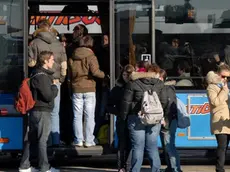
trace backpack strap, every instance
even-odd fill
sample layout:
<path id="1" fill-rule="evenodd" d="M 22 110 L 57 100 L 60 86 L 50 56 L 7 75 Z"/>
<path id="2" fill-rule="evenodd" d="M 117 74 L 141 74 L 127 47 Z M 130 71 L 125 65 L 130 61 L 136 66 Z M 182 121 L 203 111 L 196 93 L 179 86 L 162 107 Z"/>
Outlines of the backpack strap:
<path id="1" fill-rule="evenodd" d="M 143 92 L 151 90 L 152 91 L 154 91 L 155 85 L 158 84 L 159 80 L 156 84 L 155 83 L 151 89 L 147 90 L 146 89 L 142 84 L 140 80 L 139 80 L 136 82 L 139 87 L 143 90 Z"/>
<path id="2" fill-rule="evenodd" d="M 140 81 L 139 79 L 137 82 L 136 82 L 139 87 L 143 90 L 144 93 L 146 90 Z"/>

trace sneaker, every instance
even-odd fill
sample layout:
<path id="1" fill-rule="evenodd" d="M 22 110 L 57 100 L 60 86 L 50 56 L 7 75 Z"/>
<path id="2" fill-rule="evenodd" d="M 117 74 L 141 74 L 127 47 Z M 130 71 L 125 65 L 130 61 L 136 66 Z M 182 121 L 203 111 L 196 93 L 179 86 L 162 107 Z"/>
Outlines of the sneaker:
<path id="1" fill-rule="evenodd" d="M 45 172 L 60 172 L 60 170 L 58 169 L 56 169 L 52 167 L 47 171 Z"/>
<path id="2" fill-rule="evenodd" d="M 19 172 L 39 172 L 39 170 L 33 167 L 31 167 L 27 169 L 20 169 L 19 167 Z"/>
<path id="3" fill-rule="evenodd" d="M 87 147 L 92 147 L 97 145 L 94 143 L 85 143 L 84 146 Z"/>
<path id="4" fill-rule="evenodd" d="M 75 143 L 73 141 L 73 146 L 82 147 L 83 147 L 83 142 Z"/>

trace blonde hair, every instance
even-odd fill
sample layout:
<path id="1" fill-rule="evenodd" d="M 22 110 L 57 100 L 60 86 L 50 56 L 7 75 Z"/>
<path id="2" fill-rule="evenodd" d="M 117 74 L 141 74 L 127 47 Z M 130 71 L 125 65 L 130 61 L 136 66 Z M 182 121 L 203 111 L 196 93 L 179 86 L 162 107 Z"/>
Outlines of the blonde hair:
<path id="1" fill-rule="evenodd" d="M 219 73 L 223 71 L 230 71 L 230 68 L 227 64 L 223 63 L 219 65 L 217 71 Z"/>

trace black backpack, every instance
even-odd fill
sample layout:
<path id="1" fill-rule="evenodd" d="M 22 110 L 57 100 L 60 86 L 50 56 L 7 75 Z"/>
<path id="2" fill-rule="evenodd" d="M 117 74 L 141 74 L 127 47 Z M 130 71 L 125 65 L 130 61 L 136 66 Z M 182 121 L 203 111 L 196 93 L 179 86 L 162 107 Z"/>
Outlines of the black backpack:
<path id="1" fill-rule="evenodd" d="M 165 91 L 167 92 L 167 97 L 168 101 L 166 109 L 163 111 L 167 114 L 165 115 L 171 115 L 167 117 L 175 119 L 177 116 L 177 99 L 176 95 L 175 88 L 171 86 L 167 86 L 166 84 L 165 88 L 166 87 Z"/>

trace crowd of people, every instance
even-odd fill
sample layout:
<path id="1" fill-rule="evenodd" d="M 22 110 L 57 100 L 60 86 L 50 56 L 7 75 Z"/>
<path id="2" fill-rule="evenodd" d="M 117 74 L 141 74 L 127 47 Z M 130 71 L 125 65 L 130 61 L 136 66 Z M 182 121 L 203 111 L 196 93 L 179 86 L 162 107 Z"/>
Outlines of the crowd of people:
<path id="1" fill-rule="evenodd" d="M 103 103 L 101 111 L 117 115 L 116 128 L 119 143 L 118 146 L 118 155 L 117 159 L 119 172 L 140 172 L 145 151 L 149 159 L 152 172 L 159 172 L 161 165 L 157 143 L 158 136 L 160 136 L 164 152 L 167 165 L 166 172 L 181 172 L 180 159 L 176 149 L 175 142 L 177 123 L 177 102 L 175 85 L 181 82 L 188 85 L 193 84 L 188 80 L 182 80 L 178 82 L 167 80 L 167 72 L 156 64 L 152 64 L 148 61 L 140 61 L 134 66 L 129 64 L 124 67 L 117 82 L 115 87 L 109 92 L 106 76 L 110 73 L 106 64 L 101 71 L 100 63 L 93 50 L 94 42 L 84 25 L 77 25 L 74 29 L 72 44 L 66 45 L 65 39 L 57 39 L 57 34 L 46 19 L 38 22 L 38 30 L 33 34 L 34 38 L 29 45 L 29 60 L 28 65 L 33 68 L 31 74 L 31 89 L 33 97 L 36 102 L 34 107 L 29 113 L 29 130 L 28 139 L 25 144 L 23 156 L 20 165 L 19 172 L 24 172 L 39 171 L 30 165 L 30 149 L 31 145 L 38 145 L 38 159 L 40 172 L 54 172 L 60 171 L 50 166 L 47 156 L 47 145 L 56 147 L 61 145 L 60 134 L 59 116 L 60 100 L 60 87 L 63 82 L 67 81 L 72 104 L 73 118 L 73 146 L 83 147 L 91 147 L 96 145 L 94 133 L 95 127 L 95 112 L 97 100 L 96 92 L 98 81 L 102 85 L 101 89 L 107 98 Z M 230 139 L 229 135 L 230 125 L 229 121 L 228 94 L 227 78 L 230 74 L 230 68 L 225 64 L 221 64 L 217 72 L 210 71 L 207 75 L 207 83 L 209 84 L 207 89 L 209 101 L 211 106 L 211 132 L 216 135 L 218 145 L 216 171 L 220 172 L 224 171 L 225 154 Z M 142 102 L 144 92 L 152 89 L 155 91 L 160 101 L 164 114 L 160 122 L 152 125 L 146 125 L 141 122 L 140 118 Z M 108 35 L 104 35 L 103 40 L 105 53 L 102 55 L 108 55 Z M 178 71 L 186 74 L 186 64 L 179 64 Z"/>

